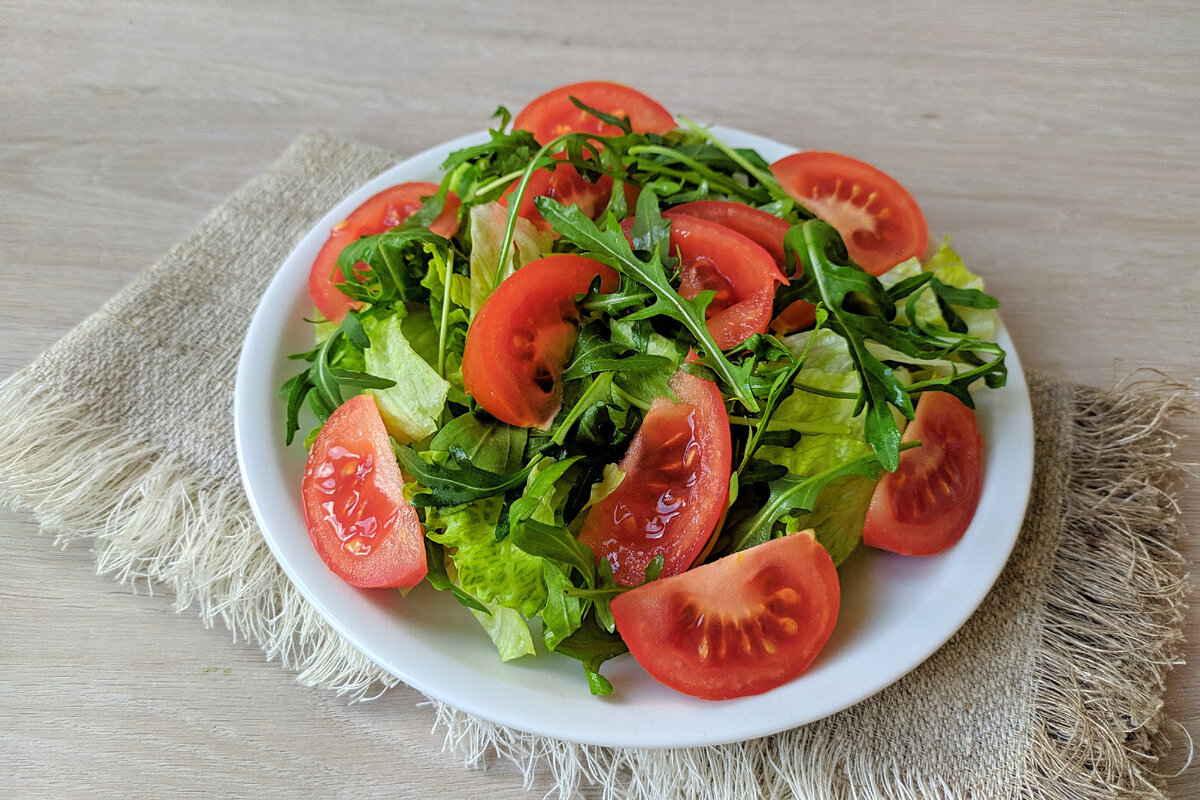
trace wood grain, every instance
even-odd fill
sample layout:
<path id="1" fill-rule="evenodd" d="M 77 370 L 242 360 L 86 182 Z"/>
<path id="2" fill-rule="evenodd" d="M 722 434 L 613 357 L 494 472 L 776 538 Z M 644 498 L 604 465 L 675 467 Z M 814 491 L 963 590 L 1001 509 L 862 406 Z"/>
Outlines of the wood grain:
<path id="1" fill-rule="evenodd" d="M 1195 211 L 1200 201 L 1200 8 L 1194 2 L 924 3 L 918 12 L 892 4 L 688 2 L 580 8 L 568 3 L 286 3 L 0 2 L 0 359 L 0 378 L 27 363 L 181 238 L 212 206 L 274 159 L 297 134 L 313 126 L 408 153 L 482 126 L 498 102 L 514 108 L 553 85 L 596 76 L 632 83 L 688 117 L 742 127 L 803 147 L 840 150 L 880 165 L 914 192 L 937 236 L 946 234 L 1004 304 L 1003 314 L 1025 366 L 1102 386 L 1149 366 L 1200 389 L 1200 232 Z M 132 593 L 95 572 L 86 546 L 57 550 L 23 512 L 2 512 L 0 530 L 0 796 L 235 796 L 539 797 L 546 786 L 525 787 L 511 765 L 467 772 L 442 753 L 428 713 L 403 689 L 365 707 L 299 686 L 253 647 L 173 612 L 170 598 Z M 1187 666 L 1171 674 L 1166 708 L 1195 734 L 1200 731 L 1200 675 Z M 1181 512 L 1194 531 L 1200 526 L 1200 491 L 1194 481 L 1181 497 Z M 1196 768 L 1171 780 L 1172 797 L 1199 799 Z M 1200 462 L 1194 417 L 1176 426 L 1193 437 L 1179 447 L 1184 460 Z M 1200 563 L 1200 545 L 1181 544 L 1190 564 Z M 1195 613 L 1187 618 L 1188 639 L 1200 640 Z M 1180 769 L 1183 744 L 1163 769 Z"/>

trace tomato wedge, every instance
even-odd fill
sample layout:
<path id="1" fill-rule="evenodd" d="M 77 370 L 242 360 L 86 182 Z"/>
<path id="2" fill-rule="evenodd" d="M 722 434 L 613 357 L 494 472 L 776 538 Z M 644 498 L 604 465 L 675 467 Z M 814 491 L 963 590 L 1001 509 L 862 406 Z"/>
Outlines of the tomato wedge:
<path id="1" fill-rule="evenodd" d="M 439 187 L 432 183 L 409 182 L 385 189 L 370 198 L 357 208 L 344 220 L 333 226 L 330 236 L 317 255 L 309 274 L 309 289 L 312 299 L 326 319 L 337 322 L 343 319 L 352 302 L 336 286 L 345 280 L 337 266 L 337 260 L 345 246 L 361 237 L 382 233 L 399 224 L 421 208 L 423 198 L 435 194 Z M 456 195 L 449 192 L 442 212 L 430 227 L 433 232 L 446 237 L 452 236 L 457 229 L 457 218 L 460 201 Z"/>
<path id="2" fill-rule="evenodd" d="M 565 163 L 555 167 L 554 171 L 544 168 L 532 173 L 517 214 L 529 220 L 540 230 L 550 230 L 550 226 L 534 205 L 534 198 L 541 196 L 550 197 L 567 206 L 577 206 L 590 218 L 596 218 L 606 208 L 612 189 L 613 182 L 611 177 L 603 175 L 594 183 L 588 183 L 571 164 Z M 500 196 L 500 202 L 506 206 L 509 195 L 515 191 L 520 182 L 516 182 Z"/>
<path id="3" fill-rule="evenodd" d="M 669 211 L 679 214 L 685 214 L 722 225 L 746 236 L 762 247 L 772 256 L 781 273 L 788 274 L 783 241 L 790 226 L 782 220 L 764 211 L 737 202 L 712 200 L 701 200 L 675 206 Z M 782 335 L 809 327 L 815 322 L 815 307 L 806 301 L 798 300 L 789 305 L 769 325 L 772 332 Z M 797 275 L 802 265 L 797 263 Z"/>
<path id="4" fill-rule="evenodd" d="M 402 497 L 403 479 L 375 400 L 369 395 L 357 395 L 337 408 L 321 429 L 308 456 L 302 483 L 302 497 L 307 527 L 314 546 L 326 565 L 341 578 L 358 587 L 413 587 L 425 577 L 427 571 L 423 528 L 413 507 Z"/>
<path id="5" fill-rule="evenodd" d="M 942 551 L 959 541 L 973 518 L 982 490 L 982 457 L 983 443 L 973 411 L 952 395 L 942 392 L 925 392 L 920 395 L 913 422 L 904 431 L 903 441 L 920 441 L 923 446 L 902 452 L 897 472 L 884 474 L 874 492 L 866 515 L 863 538 L 867 545 L 905 555 L 928 555 Z"/>
<path id="6" fill-rule="evenodd" d="M 611 608 L 617 628 L 636 660 L 658 681 L 675 690 L 703 699 L 716 700 L 759 694 L 786 683 L 803 673 L 826 643 L 836 623 L 840 604 L 840 586 L 834 562 L 809 531 L 803 531 L 730 555 L 671 578 L 653 581 L 613 598 Z"/>
<path id="7" fill-rule="evenodd" d="M 573 132 L 591 133 L 604 136 L 616 136 L 622 134 L 621 130 L 576 107 L 569 98 L 574 97 L 590 107 L 617 117 L 628 117 L 633 131 L 641 133 L 665 133 L 676 128 L 675 120 L 665 108 L 651 98 L 627 86 L 610 82 L 592 81 L 567 85 L 548 92 L 531 101 L 513 120 L 513 129 L 530 131 L 539 143 L 543 145 L 560 135 Z"/>
<path id="8" fill-rule="evenodd" d="M 895 180 L 869 164 L 837 153 L 809 151 L 788 156 L 772 164 L 771 170 L 783 189 L 802 206 L 836 229 L 845 243 L 850 257 L 871 275 L 879 275 L 901 262 L 924 253 L 928 243 L 928 230 L 923 214 L 912 196 Z"/>
<path id="9" fill-rule="evenodd" d="M 747 236 L 713 222 L 679 213 L 673 209 L 662 213 L 671 222 L 670 255 L 680 257 L 680 295 L 690 300 L 705 290 L 715 290 L 715 297 L 706 309 L 707 327 L 718 347 L 724 350 L 734 347 L 753 334 L 766 332 L 770 320 L 776 284 L 787 282 L 769 253 Z M 621 224 L 628 237 L 634 223 L 631 217 Z"/>
<path id="10" fill-rule="evenodd" d="M 627 586 L 642 583 L 648 563 L 660 553 L 665 558 L 661 576 L 677 575 L 690 567 L 705 548 L 725 510 L 729 489 L 732 447 L 728 417 L 717 385 L 680 369 L 672 378 L 669 385 L 679 400 L 655 399 L 619 466 L 626 476 L 614 491 L 590 509 L 578 539 L 592 548 L 598 561 L 608 559 L 618 583 Z"/>
<path id="11" fill-rule="evenodd" d="M 562 405 L 561 373 L 572 352 L 578 333 L 579 313 L 575 297 L 588 291 L 593 280 L 600 275 L 602 291 L 613 291 L 619 282 L 615 271 L 597 261 L 577 255 L 558 254 L 530 262 L 508 277 L 484 302 L 468 331 L 462 367 L 465 389 L 490 414 L 503 422 L 522 427 L 548 428 Z"/>

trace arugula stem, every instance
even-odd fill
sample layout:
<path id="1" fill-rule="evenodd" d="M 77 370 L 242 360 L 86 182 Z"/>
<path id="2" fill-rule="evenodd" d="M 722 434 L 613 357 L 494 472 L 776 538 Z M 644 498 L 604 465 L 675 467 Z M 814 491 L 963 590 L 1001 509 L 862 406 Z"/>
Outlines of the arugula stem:
<path id="1" fill-rule="evenodd" d="M 539 161 L 550 153 L 557 151 L 559 145 L 575 133 L 566 133 L 555 138 L 539 149 L 529 163 L 521 172 L 521 178 L 508 202 L 509 211 L 505 229 L 504 237 L 493 282 L 497 286 L 501 281 L 501 277 L 511 251 L 518 212 L 523 202 L 527 187 L 533 173 L 537 168 Z"/>
<path id="2" fill-rule="evenodd" d="M 860 392 L 848 392 L 826 389 L 799 382 L 794 382 L 793 385 L 796 389 L 819 396 L 837 399 L 841 399 L 856 400 L 860 396 Z"/>
<path id="3" fill-rule="evenodd" d="M 815 434 L 846 434 L 850 431 L 846 426 L 829 423 L 817 423 L 801 421 L 791 421 L 784 419 L 772 418 L 766 426 L 767 430 L 794 430 L 804 435 Z M 751 427 L 758 426 L 761 422 L 760 418 L 731 415 L 728 418 L 731 425 L 737 425 Z M 739 467 L 740 472 L 744 467 Z"/>
<path id="4" fill-rule="evenodd" d="M 740 166 L 749 175 L 753 177 L 761 183 L 774 198 L 781 200 L 789 200 L 793 199 L 782 188 L 778 182 L 769 171 L 764 171 L 751 163 L 742 155 L 719 139 L 712 135 L 708 129 L 685 117 L 679 116 L 679 120 L 685 127 L 702 136 L 711 144 Z"/>
<path id="5" fill-rule="evenodd" d="M 788 368 L 783 377 L 777 381 L 770 391 L 765 405 L 757 424 L 751 432 L 743 451 L 741 462 L 737 470 L 738 475 L 744 472 L 757 448 L 761 437 L 769 427 L 773 416 L 783 398 L 791 391 L 790 386 L 792 382 L 802 368 L 817 337 L 816 333 L 825 317 L 818 311 L 817 329 L 808 338 L 803 350 Z"/>
<path id="6" fill-rule="evenodd" d="M 684 165 L 705 178 L 711 183 L 717 184 L 738 194 L 746 194 L 747 187 L 741 185 L 732 180 L 727 176 L 713 170 L 692 158 L 667 147 L 659 145 L 634 145 L 627 150 L 630 155 L 650 154 L 667 156 Z M 654 162 L 648 162 L 654 169 L 668 175 L 686 180 L 690 180 L 688 173 L 670 168 Z M 642 169 L 648 168 L 646 164 L 638 164 Z"/>
<path id="7" fill-rule="evenodd" d="M 465 204 L 469 203 L 480 196 L 489 192 L 524 175 L 525 170 L 523 169 L 508 173 L 489 182 L 480 186 L 473 187 L 471 193 L 466 197 L 462 198 L 462 202 Z"/>
<path id="8" fill-rule="evenodd" d="M 649 411 L 650 405 L 645 403 L 640 399 L 623 390 L 619 385 L 614 382 L 611 385 L 612 393 L 627 403 L 638 408 L 643 411 Z"/>
<path id="9" fill-rule="evenodd" d="M 445 379 L 445 356 L 449 322 L 450 294 L 450 284 L 453 273 L 452 266 L 453 252 L 448 250 L 447 256 L 443 263 L 444 274 L 441 316 L 439 331 L 437 368 L 439 376 Z M 435 251 L 434 255 L 435 261 L 439 260 Z"/>

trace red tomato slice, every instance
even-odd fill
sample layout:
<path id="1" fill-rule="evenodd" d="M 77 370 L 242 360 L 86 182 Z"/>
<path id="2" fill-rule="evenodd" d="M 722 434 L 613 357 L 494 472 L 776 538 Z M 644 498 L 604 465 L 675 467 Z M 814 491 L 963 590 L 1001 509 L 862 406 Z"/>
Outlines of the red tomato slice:
<path id="1" fill-rule="evenodd" d="M 914 199 L 898 182 L 869 164 L 835 153 L 810 151 L 787 156 L 772 165 L 771 170 L 785 191 L 806 209 L 834 227 L 842 237 L 851 258 L 871 275 L 879 275 L 901 262 L 924 253 L 928 243 L 928 231 L 923 214 Z"/>
<path id="2" fill-rule="evenodd" d="M 979 432 L 974 412 L 953 396 L 942 392 L 924 392 L 918 401 L 914 421 L 904 430 L 903 441 L 921 441 L 923 446 L 902 452 L 897 472 L 884 474 L 873 494 L 864 525 L 864 542 L 871 546 L 906 555 L 927 555 L 942 551 L 960 540 L 973 518 L 982 490 L 982 438 Z"/>
<path id="3" fill-rule="evenodd" d="M 605 174 L 594 183 L 588 183 L 572 165 L 563 163 L 552 170 L 540 169 L 532 173 L 517 214 L 529 220 L 540 230 L 550 230 L 550 226 L 534 205 L 534 198 L 541 196 L 550 197 L 567 206 L 576 205 L 590 218 L 595 219 L 606 208 L 612 189 L 613 179 Z M 517 181 L 500 196 L 500 202 L 507 207 L 507 198 L 519 186 Z"/>
<path id="4" fill-rule="evenodd" d="M 617 583 L 628 586 L 643 582 L 647 564 L 658 554 L 665 556 L 661 577 L 681 573 L 692 565 L 705 548 L 725 510 L 729 489 L 732 447 L 728 418 L 719 389 L 714 383 L 681 370 L 672 377 L 670 386 L 680 402 L 661 397 L 654 401 L 619 466 L 626 475 L 618 487 L 589 511 L 578 539 L 592 548 L 598 560 L 607 559 L 612 566 Z"/>
<path id="5" fill-rule="evenodd" d="M 677 127 L 675 121 L 669 112 L 653 99 L 627 86 L 609 82 L 593 81 L 573 84 L 555 89 L 531 101 L 513 120 L 513 129 L 530 131 L 539 143 L 543 145 L 560 135 L 573 132 L 591 133 L 604 136 L 619 136 L 622 131 L 577 108 L 570 100 L 572 96 L 589 106 L 617 117 L 628 117 L 633 131 L 641 133 L 665 133 Z"/>
<path id="6" fill-rule="evenodd" d="M 577 255 L 558 254 L 530 262 L 508 277 L 484 302 L 467 333 L 462 369 L 465 388 L 487 412 L 503 422 L 522 427 L 548 428 L 562 405 L 561 373 L 573 349 L 578 333 L 579 314 L 575 297 L 588 291 L 593 280 L 600 275 L 602 291 L 614 291 L 618 283 L 617 273 L 600 262 Z"/>
<path id="7" fill-rule="evenodd" d="M 803 673 L 826 643 L 836 623 L 840 604 L 840 584 L 832 559 L 809 531 L 803 531 L 736 553 L 668 579 L 651 582 L 615 597 L 610 604 L 617 628 L 635 659 L 658 681 L 675 690 L 704 699 L 717 700 L 759 694 L 786 683 Z"/>
<path id="8" fill-rule="evenodd" d="M 680 295 L 690 300 L 705 290 L 715 290 L 715 296 L 706 310 L 707 327 L 718 347 L 724 350 L 734 347 L 753 334 L 766 332 L 770 319 L 776 284 L 787 282 L 771 255 L 747 236 L 715 223 L 669 210 L 662 215 L 671 221 L 670 254 L 680 258 Z M 630 217 L 621 224 L 628 238 L 634 221 Z"/>
<path id="9" fill-rule="evenodd" d="M 351 301 L 336 286 L 345 279 L 337 268 L 337 260 L 345 246 L 361 237 L 382 233 L 396 226 L 420 209 L 423 198 L 436 193 L 439 187 L 432 183 L 410 182 L 386 189 L 370 198 L 352 212 L 349 217 L 333 226 L 330 237 L 320 250 L 310 271 L 309 290 L 313 300 L 326 319 L 337 322 L 344 318 Z M 455 194 L 449 192 L 442 212 L 430 227 L 431 231 L 445 237 L 452 236 L 458 228 L 457 216 L 461 202 Z"/>
<path id="10" fill-rule="evenodd" d="M 307 526 L 313 544 L 328 567 L 341 578 L 358 587 L 413 587 L 423 579 L 427 572 L 423 528 L 413 507 L 402 496 L 403 479 L 375 400 L 368 395 L 357 395 L 340 406 L 325 422 L 309 454 L 302 484 L 302 495 Z"/>
<path id="11" fill-rule="evenodd" d="M 781 273 L 787 269 L 783 241 L 790 227 L 787 222 L 765 211 L 738 202 L 715 200 L 701 200 L 675 206 L 668 211 L 668 215 L 682 214 L 712 222 L 733 230 L 749 238 L 768 252 L 775 261 Z"/>
<path id="12" fill-rule="evenodd" d="M 774 259 L 781 273 L 787 274 L 786 262 L 783 241 L 790 226 L 782 220 L 764 211 L 737 202 L 712 200 L 702 200 L 675 206 L 669 211 L 696 217 L 722 225 L 746 236 L 764 248 Z M 805 301 L 796 301 L 783 310 L 769 325 L 772 332 L 782 335 L 809 327 L 815 322 L 815 306 Z M 801 265 L 797 263 L 797 275 Z"/>

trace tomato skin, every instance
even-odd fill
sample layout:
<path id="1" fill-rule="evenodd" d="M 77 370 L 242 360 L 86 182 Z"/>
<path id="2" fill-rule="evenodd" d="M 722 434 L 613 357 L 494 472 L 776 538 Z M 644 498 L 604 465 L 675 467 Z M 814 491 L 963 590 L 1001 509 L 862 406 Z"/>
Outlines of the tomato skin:
<path id="1" fill-rule="evenodd" d="M 915 200 L 897 181 L 869 164 L 837 153 L 809 151 L 784 157 L 770 167 L 783 189 L 801 205 L 838 230 L 853 261 L 872 275 L 879 275 L 901 262 L 924 253 L 928 244 L 928 231 L 925 219 Z"/>
<path id="2" fill-rule="evenodd" d="M 679 402 L 664 398 L 655 399 L 619 466 L 626 476 L 614 491 L 590 509 L 578 539 L 592 548 L 598 562 L 607 558 L 614 569 L 614 579 L 625 587 L 643 582 L 646 565 L 660 553 L 665 558 L 661 576 L 675 575 L 688 569 L 704 551 L 725 510 L 729 489 L 732 445 L 728 417 L 717 385 L 680 369 L 669 383 Z"/>
<path id="3" fill-rule="evenodd" d="M 337 260 L 345 246 L 361 237 L 382 233 L 398 225 L 418 210 L 422 204 L 422 198 L 435 194 L 439 187 L 432 183 L 410 182 L 388 188 L 371 197 L 357 208 L 345 219 L 332 227 L 330 236 L 315 258 L 309 277 L 309 289 L 312 299 L 326 319 L 337 322 L 344 318 L 351 302 L 336 286 L 345 280 L 337 268 Z M 455 194 L 448 193 L 443 210 L 429 228 L 432 232 L 445 237 L 451 237 L 457 229 L 457 216 L 461 202 Z"/>
<path id="4" fill-rule="evenodd" d="M 530 262 L 511 275 L 486 299 L 468 330 L 462 367 L 465 388 L 486 411 L 501 421 L 520 427 L 548 428 L 562 405 L 561 373 L 574 347 L 578 333 L 579 313 L 575 297 L 588 291 L 593 280 L 600 275 L 602 291 L 613 291 L 618 285 L 617 273 L 594 259 L 560 253 Z"/>
<path id="5" fill-rule="evenodd" d="M 673 209 L 663 212 L 663 217 L 671 221 L 670 254 L 680 258 L 680 295 L 690 300 L 706 289 L 714 289 L 717 293 L 706 310 L 707 327 L 718 347 L 724 350 L 737 346 L 752 334 L 767 332 L 776 285 L 787 281 L 769 253 L 748 237 L 734 230 L 706 220 L 679 213 Z M 628 218 L 621 225 L 629 238 L 633 220 Z"/>
<path id="6" fill-rule="evenodd" d="M 840 606 L 840 583 L 832 560 L 810 531 L 803 531 L 730 555 L 671 578 L 656 580 L 613 598 L 611 608 L 617 628 L 636 660 L 660 683 L 683 693 L 711 701 L 759 694 L 782 685 L 803 673 L 822 649 L 834 629 Z"/>
<path id="7" fill-rule="evenodd" d="M 712 200 L 701 200 L 675 206 L 669 212 L 677 214 L 685 214 L 722 225 L 746 236 L 764 248 L 772 256 L 781 273 L 788 274 L 783 240 L 790 227 L 788 223 L 764 211 L 737 202 Z M 806 301 L 798 300 L 789 305 L 770 323 L 770 330 L 780 336 L 809 327 L 815 322 L 815 307 Z M 792 277 L 799 274 L 803 266 L 798 262 L 796 272 Z"/>
<path id="8" fill-rule="evenodd" d="M 531 101 L 513 120 L 512 130 L 528 130 L 542 146 L 564 133 L 579 132 L 607 136 L 621 135 L 622 131 L 577 108 L 570 100 L 572 96 L 591 107 L 618 117 L 628 116 L 634 133 L 665 133 L 677 127 L 674 118 L 663 106 L 635 89 L 620 84 L 600 81 L 591 81 L 566 85 L 550 91 Z"/>
<path id="9" fill-rule="evenodd" d="M 790 227 L 787 222 L 769 213 L 741 203 L 717 200 L 699 200 L 672 207 L 664 216 L 682 214 L 712 222 L 733 230 L 749 238 L 769 252 L 782 274 L 786 268 L 783 240 Z"/>
<path id="10" fill-rule="evenodd" d="M 901 441 L 921 441 L 923 446 L 902 452 L 897 472 L 884 474 L 874 492 L 866 515 L 863 540 L 868 545 L 904 555 L 928 555 L 941 552 L 959 541 L 972 520 L 982 492 L 982 442 L 974 412 L 952 395 L 942 392 L 923 392 L 918 400 L 914 419 L 905 430 Z"/>
<path id="11" fill-rule="evenodd" d="M 302 484 L 302 495 L 306 524 L 314 546 L 328 568 L 353 586 L 373 588 L 416 586 L 427 574 L 423 529 L 415 510 L 402 496 L 403 479 L 374 399 L 368 395 L 358 395 L 345 402 L 331 415 L 319 433 L 308 456 Z"/>

